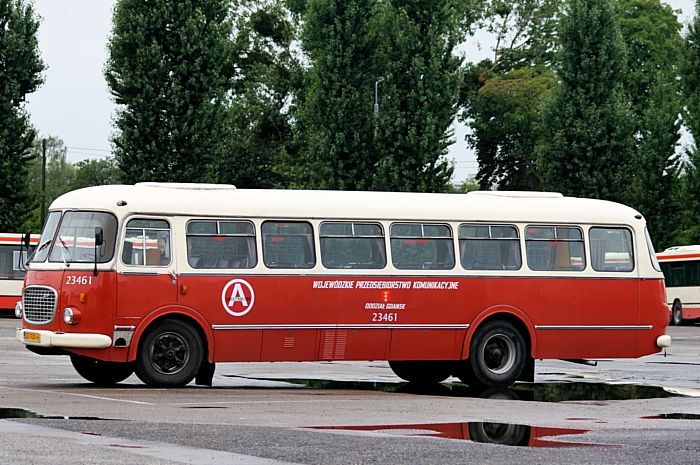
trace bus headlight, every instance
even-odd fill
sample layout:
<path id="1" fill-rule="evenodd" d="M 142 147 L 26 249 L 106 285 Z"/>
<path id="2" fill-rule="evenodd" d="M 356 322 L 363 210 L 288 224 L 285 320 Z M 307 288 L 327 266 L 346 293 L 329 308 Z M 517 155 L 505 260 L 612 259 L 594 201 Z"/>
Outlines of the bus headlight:
<path id="1" fill-rule="evenodd" d="M 18 301 L 15 306 L 15 314 L 16 318 L 21 319 L 23 315 L 23 306 L 22 301 Z"/>
<path id="2" fill-rule="evenodd" d="M 70 307 L 66 307 L 63 312 L 63 319 L 65 323 L 71 325 L 75 325 L 79 323 L 81 319 L 81 312 L 78 310 Z"/>

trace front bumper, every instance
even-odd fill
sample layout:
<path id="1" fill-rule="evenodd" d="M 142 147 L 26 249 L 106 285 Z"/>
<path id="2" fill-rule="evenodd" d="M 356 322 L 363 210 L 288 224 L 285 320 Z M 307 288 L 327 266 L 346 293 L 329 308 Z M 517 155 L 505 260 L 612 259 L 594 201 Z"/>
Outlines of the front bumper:
<path id="1" fill-rule="evenodd" d="M 108 336 L 101 334 L 84 334 L 62 333 L 44 330 L 17 329 L 16 340 L 26 345 L 46 347 L 81 348 L 85 348 L 98 349 L 110 347 L 112 343 L 112 339 Z"/>

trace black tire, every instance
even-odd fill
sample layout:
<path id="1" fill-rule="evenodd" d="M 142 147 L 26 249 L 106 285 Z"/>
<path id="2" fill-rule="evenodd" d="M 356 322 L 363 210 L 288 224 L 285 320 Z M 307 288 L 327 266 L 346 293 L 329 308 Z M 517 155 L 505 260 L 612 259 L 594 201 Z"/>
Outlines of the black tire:
<path id="1" fill-rule="evenodd" d="M 499 320 L 495 320 L 487 323 L 477 329 L 470 343 L 470 358 L 463 363 L 457 375 L 462 381 L 473 387 L 492 387 L 501 388 L 510 386 L 518 380 L 526 365 L 528 356 L 526 341 L 510 322 Z"/>
<path id="2" fill-rule="evenodd" d="M 452 371 L 451 362 L 441 361 L 389 361 L 389 364 L 394 373 L 400 378 L 410 383 L 423 384 L 434 384 L 442 382 L 450 376 Z"/>
<path id="3" fill-rule="evenodd" d="M 80 376 L 93 383 L 103 386 L 111 386 L 125 380 L 134 373 L 134 367 L 133 363 L 108 362 L 77 355 L 71 355 L 70 358 L 73 366 Z"/>
<path id="4" fill-rule="evenodd" d="M 674 303 L 672 308 L 670 324 L 674 326 L 679 326 L 683 324 L 682 311 L 682 305 L 680 301 L 676 300 Z"/>
<path id="5" fill-rule="evenodd" d="M 189 383 L 196 375 L 201 365 L 204 355 L 204 348 L 202 340 L 197 331 L 190 325 L 179 320 L 169 319 L 155 324 L 140 341 L 136 362 L 136 375 L 147 385 L 153 387 L 182 387 Z"/>
<path id="6" fill-rule="evenodd" d="M 498 444 L 513 446 L 524 446 L 528 445 L 530 434 L 530 427 L 525 425 L 498 423 L 469 422 L 469 437 L 472 441 L 476 442 Z"/>

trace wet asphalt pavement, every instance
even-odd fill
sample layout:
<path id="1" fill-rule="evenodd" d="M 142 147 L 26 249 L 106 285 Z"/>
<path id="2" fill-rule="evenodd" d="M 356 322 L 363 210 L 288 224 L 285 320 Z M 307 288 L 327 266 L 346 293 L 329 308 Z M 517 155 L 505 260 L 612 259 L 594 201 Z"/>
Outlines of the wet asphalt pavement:
<path id="1" fill-rule="evenodd" d="M 508 390 L 476 392 L 454 380 L 426 389 L 400 383 L 384 362 L 220 364 L 217 368 L 213 388 L 193 387 L 169 390 L 145 388 L 134 376 L 115 389 L 97 388 L 85 382 L 74 372 L 67 357 L 41 357 L 27 351 L 14 340 L 15 319 L 0 319 L 0 418 L 0 464 L 173 464 L 177 463 L 256 464 L 301 463 L 305 464 L 546 463 L 651 463 L 700 464 L 700 326 L 668 328 L 675 341 L 669 352 L 633 360 L 600 361 L 596 367 L 553 361 L 537 362 L 536 383 L 521 383 Z"/>

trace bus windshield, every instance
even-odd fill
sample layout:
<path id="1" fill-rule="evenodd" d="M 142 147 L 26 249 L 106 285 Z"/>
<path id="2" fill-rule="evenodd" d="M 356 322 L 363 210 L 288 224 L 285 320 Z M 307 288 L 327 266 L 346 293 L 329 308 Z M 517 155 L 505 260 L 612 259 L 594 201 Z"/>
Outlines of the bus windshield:
<path id="1" fill-rule="evenodd" d="M 103 263 L 111 261 L 113 257 L 117 226 L 117 220 L 112 214 L 100 212 L 78 211 L 68 211 L 63 215 L 57 233 L 52 241 L 60 213 L 52 212 L 42 235 L 42 241 L 32 261 L 37 262 L 46 260 L 48 249 L 48 262 L 81 263 L 93 263 L 95 259 L 95 230 L 99 227 L 103 229 L 104 243 L 97 248 L 97 263 Z"/>

